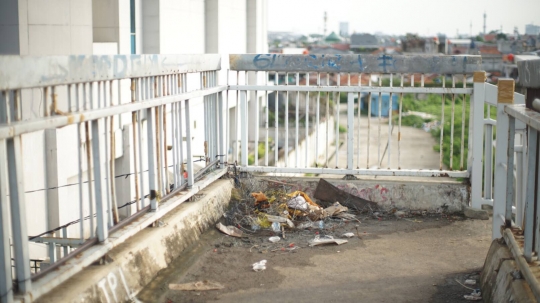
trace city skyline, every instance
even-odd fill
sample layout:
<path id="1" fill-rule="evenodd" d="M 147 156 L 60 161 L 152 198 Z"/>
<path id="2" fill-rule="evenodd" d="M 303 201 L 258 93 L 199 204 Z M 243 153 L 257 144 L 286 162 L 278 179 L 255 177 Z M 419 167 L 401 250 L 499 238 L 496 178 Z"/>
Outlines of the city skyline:
<path id="1" fill-rule="evenodd" d="M 268 4 L 268 31 L 288 31 L 302 33 L 323 33 L 324 25 L 323 16 L 327 12 L 326 34 L 333 32 L 339 33 L 339 22 L 349 22 L 349 33 L 360 32 L 374 33 L 378 32 L 393 35 L 409 33 L 416 33 L 420 35 L 434 35 L 441 33 L 451 36 L 459 35 L 469 35 L 472 27 L 472 34 L 475 35 L 483 31 L 483 13 L 487 14 L 486 31 L 500 30 L 502 25 L 503 32 L 510 33 L 517 27 L 520 34 L 524 33 L 526 24 L 540 24 L 540 0 L 516 0 L 511 2 L 500 0 L 478 0 L 474 1 L 460 0 L 445 3 L 441 1 L 411 0 L 404 2 L 393 0 L 382 0 L 375 2 L 362 2 L 343 0 L 338 0 L 330 2 L 321 0 L 297 1 L 271 0 Z M 443 19 L 440 13 L 444 13 L 449 22 Z M 406 16 L 410 16 L 409 20 L 403 21 Z"/>

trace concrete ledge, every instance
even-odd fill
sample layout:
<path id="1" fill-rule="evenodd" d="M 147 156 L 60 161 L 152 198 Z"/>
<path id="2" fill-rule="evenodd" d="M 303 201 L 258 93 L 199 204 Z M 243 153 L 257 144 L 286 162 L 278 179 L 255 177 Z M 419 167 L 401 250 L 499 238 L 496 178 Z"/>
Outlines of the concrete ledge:
<path id="1" fill-rule="evenodd" d="M 140 290 L 153 279 L 158 272 L 174 260 L 189 245 L 197 241 L 202 233 L 216 222 L 223 214 L 228 205 L 233 184 L 230 180 L 217 180 L 197 194 L 200 198 L 193 202 L 185 202 L 161 218 L 162 226 L 144 229 L 120 245 L 114 248 L 105 258 L 108 264 L 89 266 L 64 283 L 40 298 L 37 302 L 130 302 Z"/>
<path id="2" fill-rule="evenodd" d="M 348 180 L 325 178 L 328 182 L 353 195 L 375 202 L 383 209 L 389 209 L 395 207 L 416 210 L 436 210 L 440 208 L 445 208 L 451 212 L 462 212 L 464 206 L 468 205 L 469 201 L 469 190 L 467 185 L 461 183 L 438 180 L 418 182 L 419 181 L 391 180 Z M 289 183 L 295 186 L 294 190 L 300 190 L 305 192 L 312 197 L 314 193 L 320 178 L 310 178 L 294 177 L 290 178 L 282 177 L 276 177 L 258 176 L 259 180 L 276 180 Z M 266 182 L 271 186 L 283 186 L 270 182 Z"/>
<path id="3" fill-rule="evenodd" d="M 492 242 L 481 275 L 480 281 L 484 302 L 537 302 L 530 288 L 524 279 L 520 275 L 519 270 L 508 247 L 502 239 L 497 239 Z"/>

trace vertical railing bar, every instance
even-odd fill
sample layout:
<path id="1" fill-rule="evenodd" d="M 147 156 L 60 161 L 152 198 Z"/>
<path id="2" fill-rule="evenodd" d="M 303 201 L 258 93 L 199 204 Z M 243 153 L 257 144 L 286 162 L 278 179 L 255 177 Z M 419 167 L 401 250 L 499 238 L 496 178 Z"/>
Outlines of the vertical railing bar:
<path id="1" fill-rule="evenodd" d="M 299 102 L 300 92 L 296 90 L 296 96 L 295 117 L 295 168 L 298 168 L 298 157 L 299 151 L 298 147 L 299 127 L 299 109 L 300 105 Z M 299 85 L 299 74 L 297 71 L 296 76 L 295 86 L 298 87 Z"/>
<path id="2" fill-rule="evenodd" d="M 249 150 L 248 143 L 249 145 L 248 128 L 248 100 L 247 91 L 243 89 L 244 98 L 240 100 L 241 102 L 240 114 L 241 132 L 241 166 L 247 167 L 249 164 L 248 156 Z M 248 72 L 244 70 L 244 85 L 247 85 L 247 76 Z"/>
<path id="3" fill-rule="evenodd" d="M 535 238 L 535 227 L 534 223 L 536 214 L 535 209 L 535 177 L 538 158 L 537 143 L 538 131 L 528 125 L 528 160 L 527 164 L 528 168 L 528 172 L 526 190 L 525 221 L 524 240 L 524 256 L 528 262 L 532 262 L 533 242 L 536 238 L 538 242 L 538 234 Z M 509 115 L 508 145 L 507 180 L 507 190 L 506 199 L 505 224 L 507 227 L 511 227 L 512 211 L 511 213 L 514 198 L 513 191 L 513 172 L 514 142 L 515 118 Z"/>
<path id="4" fill-rule="evenodd" d="M 85 144 L 86 151 L 87 173 L 89 204 L 90 237 L 92 238 L 96 236 L 94 233 L 94 204 L 92 184 L 92 169 L 91 154 L 90 131 L 90 122 L 84 122 L 85 132 L 86 146 Z M 93 101 L 92 90 L 93 90 L 91 82 L 89 85 L 89 102 L 87 102 L 86 85 L 83 86 L 84 105 L 84 109 L 87 110 L 90 105 L 91 108 Z"/>
<path id="5" fill-rule="evenodd" d="M 227 89 L 225 92 L 225 114 L 226 118 L 225 125 L 226 130 L 225 133 L 225 148 L 223 152 L 224 153 L 225 163 L 229 163 L 229 152 L 230 144 L 229 140 L 230 136 L 230 128 L 229 115 L 230 111 L 229 106 L 229 87 L 230 81 L 229 83 L 230 70 L 228 69 L 226 70 L 227 74 Z"/>
<path id="6" fill-rule="evenodd" d="M 357 169 L 360 169 L 360 154 L 361 146 L 360 142 L 361 134 L 360 136 L 361 128 L 361 93 L 359 92 L 357 96 L 357 125 L 356 132 L 357 130 Z M 362 85 L 362 73 L 358 73 L 358 86 L 361 87 Z"/>
<path id="7" fill-rule="evenodd" d="M 440 134 L 440 145 L 439 158 L 440 170 L 444 169 L 443 168 L 443 146 L 444 126 L 444 122 L 445 102 L 445 95 L 446 94 L 442 93 L 441 98 L 441 113 Z M 443 75 L 443 88 L 445 87 L 446 79 L 445 75 L 444 77 Z"/>
<path id="8" fill-rule="evenodd" d="M 64 239 L 68 238 L 67 227 L 63 227 L 62 230 L 62 235 Z M 63 257 L 65 257 L 69 252 L 69 246 L 65 245 L 63 247 Z M 80 224 L 84 223 L 81 220 Z"/>
<path id="9" fill-rule="evenodd" d="M 0 249 L 0 301 L 8 303 L 13 303 L 13 288 L 12 265 L 11 256 L 10 233 L 10 214 L 9 203 L 7 195 L 8 190 L 7 161 L 6 140 L 0 140 L 0 245 L 2 245 Z M 2 95 L 5 100 L 7 94 L 5 91 L 1 91 Z M 0 122 L 3 123 L 7 119 L 4 117 L 0 117 Z"/>
<path id="10" fill-rule="evenodd" d="M 329 107 L 330 99 L 330 94 L 328 91 L 326 94 L 326 114 L 325 112 L 326 118 L 326 153 L 325 168 L 328 168 L 329 148 L 329 126 L 330 122 L 329 117 L 330 105 Z M 326 85 L 330 87 L 329 75 L 328 71 L 326 74 L 326 80 L 327 78 Z"/>
<path id="11" fill-rule="evenodd" d="M 265 122 L 265 166 L 268 166 L 269 150 L 269 107 L 268 92 L 269 91 L 265 90 L 265 105 L 266 103 L 265 110 L 265 117 L 266 115 Z M 264 70 L 263 74 L 265 78 L 265 86 L 268 86 L 268 83 L 269 73 L 265 71 Z"/>
<path id="12" fill-rule="evenodd" d="M 173 171 L 173 182 L 175 190 L 179 186 L 178 163 L 178 155 L 177 157 L 178 149 L 178 135 L 177 116 L 177 112 L 176 108 L 178 103 L 171 103 L 171 115 L 172 147 L 173 165 L 172 163 Z M 173 85 L 173 94 L 176 94 L 177 85 Z"/>
<path id="13" fill-rule="evenodd" d="M 154 134 L 151 136 L 155 136 L 155 153 L 156 161 L 157 175 L 156 196 L 163 193 L 162 171 L 161 152 L 161 127 L 162 123 L 161 118 L 161 106 L 154 107 L 154 112 L 155 118 L 153 127 L 155 127 Z M 159 88 L 159 76 L 154 77 L 154 93 L 151 98 L 158 98 L 160 93 Z M 157 199 L 153 199 L 154 202 Z"/>
<path id="14" fill-rule="evenodd" d="M 83 173 L 82 166 L 83 165 L 82 161 L 81 136 L 81 123 L 77 123 L 77 148 L 78 170 L 78 187 L 79 209 L 79 214 L 80 226 L 79 224 L 80 239 L 83 240 L 84 238 L 84 218 L 83 195 L 82 177 Z M 76 106 L 76 111 L 78 112 L 81 110 L 80 103 L 79 84 L 75 84 Z"/>
<path id="15" fill-rule="evenodd" d="M 389 94 L 389 106 L 388 137 L 388 141 L 387 145 L 388 147 L 387 164 L 387 168 L 390 169 L 391 165 L 391 139 L 393 126 L 392 123 L 393 100 L 393 95 L 391 91 Z M 393 87 L 393 75 L 394 74 L 390 73 L 390 87 Z"/>
<path id="16" fill-rule="evenodd" d="M 304 143 L 305 149 L 305 164 L 305 168 L 312 166 L 309 164 L 309 152 L 310 148 L 309 141 L 309 105 L 310 101 L 309 96 L 309 92 L 310 91 L 306 92 L 306 99 L 305 124 L 306 122 L 305 129 L 305 145 Z M 306 72 L 306 86 L 310 86 L 310 81 L 309 72 Z"/>
<path id="17" fill-rule="evenodd" d="M 368 115 L 367 136 L 367 151 L 366 149 L 367 156 L 366 165 L 366 169 L 369 169 L 369 164 L 370 148 L 370 144 L 371 124 L 371 117 L 372 97 L 372 93 L 371 90 L 368 94 L 367 100 L 368 106 Z M 371 89 L 372 85 L 372 74 L 368 74 L 368 85 Z"/>
<path id="18" fill-rule="evenodd" d="M 31 291 L 31 278 L 28 242 L 27 225 L 26 221 L 27 217 L 24 186 L 23 166 L 22 159 L 22 141 L 21 135 L 6 139 L 7 163 L 7 170 L 10 198 L 11 217 L 12 235 L 14 250 L 16 279 L 19 292 L 24 293 Z M 5 95 L 4 111 L 6 115 L 6 121 L 9 125 L 11 121 L 18 122 L 20 117 L 17 112 L 17 102 L 18 96 L 17 91 L 14 91 L 14 103 L 12 107 L 10 104 L 10 94 L 9 90 Z"/>
<path id="19" fill-rule="evenodd" d="M 339 136 L 340 116 L 340 93 L 336 92 L 333 92 L 332 95 L 333 95 L 334 107 L 335 108 L 334 113 L 336 126 L 335 131 L 336 135 L 335 140 L 335 146 L 336 146 L 334 159 L 335 157 L 335 168 L 338 168 L 339 160 L 340 134 Z M 341 77 L 339 71 L 337 74 L 337 86 L 340 87 Z"/>
<path id="20" fill-rule="evenodd" d="M 463 171 L 464 167 L 464 148 L 465 130 L 466 116 L 465 118 L 466 106 L 466 94 L 463 94 L 462 101 L 462 114 L 461 137 L 460 158 L 460 170 Z M 466 76 L 464 73 L 463 78 L 463 88 L 466 88 Z"/>
<path id="21" fill-rule="evenodd" d="M 275 128 L 275 165 L 277 168 L 279 159 L 278 155 L 279 151 L 279 140 L 278 136 L 279 124 L 279 91 L 275 90 L 275 120 L 274 124 Z M 279 85 L 279 73 L 275 71 L 275 85 Z"/>
<path id="22" fill-rule="evenodd" d="M 234 141 L 235 146 L 234 151 L 234 156 L 233 160 L 235 163 L 238 161 L 239 145 L 238 136 L 238 132 L 239 126 L 238 128 L 240 117 L 239 118 L 239 113 L 240 99 L 239 101 L 240 95 L 240 90 L 236 90 L 236 95 L 235 116 L 235 120 Z M 240 75 L 240 71 L 236 71 L 236 77 L 237 79 L 235 84 L 240 85 L 239 79 Z"/>
<path id="23" fill-rule="evenodd" d="M 401 168 L 400 157 L 401 159 L 401 136 L 402 116 L 403 97 L 403 93 L 400 93 L 399 107 L 398 120 L 399 118 L 398 125 L 398 137 L 397 141 L 398 147 L 398 170 L 402 169 Z M 403 89 L 404 83 L 404 75 L 402 72 L 401 76 L 400 87 L 402 87 Z"/>
<path id="24" fill-rule="evenodd" d="M 150 209 L 153 211 L 157 210 L 157 206 L 156 199 L 158 195 L 159 183 L 156 187 L 156 169 L 154 159 L 154 132 L 153 128 L 155 127 L 154 122 L 154 115 L 153 110 L 155 113 L 155 118 L 159 117 L 158 116 L 158 107 L 147 108 L 147 147 L 148 151 L 147 155 L 148 163 L 148 173 L 149 195 Z M 159 158 L 159 154 L 156 150 L 156 160 L 160 159 Z M 155 83 L 155 79 L 156 78 L 152 77 L 152 82 Z M 159 142 L 158 138 L 156 138 L 156 142 Z M 154 96 L 154 93 L 149 96 Z M 160 146 L 157 143 L 156 146 Z M 159 171 L 158 173 L 158 179 L 159 177 Z M 159 162 L 158 165 L 159 168 Z"/>
<path id="25" fill-rule="evenodd" d="M 260 114 L 259 109 L 259 104 L 258 91 L 256 91 L 252 94 L 255 96 L 255 99 L 250 101 L 255 103 L 255 130 L 254 128 L 255 136 L 255 144 L 254 153 L 255 163 L 254 163 L 257 167 L 259 164 L 259 158 L 258 154 L 259 146 L 259 129 L 260 125 L 259 114 Z M 258 80 L 258 78 L 259 72 L 255 72 L 255 79 Z M 256 81 L 257 83 L 258 85 L 258 81 Z"/>
<path id="26" fill-rule="evenodd" d="M 288 113 L 289 101 L 289 92 L 287 89 L 286 93 L 285 106 L 285 127 L 284 125 L 285 131 L 285 140 L 284 144 L 285 144 L 284 152 L 285 166 L 283 167 L 288 167 L 288 155 L 289 128 L 289 117 Z M 285 85 L 288 86 L 289 84 L 288 73 L 285 73 Z"/>
<path id="27" fill-rule="evenodd" d="M 140 209 L 144 208 L 145 206 L 144 188 L 145 188 L 143 171 L 143 155 L 142 150 L 143 152 L 142 142 L 143 136 L 142 127 L 143 119 L 142 121 L 143 115 L 143 111 L 139 110 L 137 113 L 137 132 L 139 136 L 138 144 L 139 156 L 140 154 L 139 161 L 139 182 L 140 186 L 139 190 L 140 194 L 139 196 L 140 200 Z M 148 98 L 148 83 L 149 77 L 144 77 L 139 79 L 140 83 L 139 87 L 140 95 L 138 102 L 142 102 L 144 100 Z"/>
<path id="28" fill-rule="evenodd" d="M 450 160 L 450 165 L 449 170 L 452 171 L 453 169 L 453 151 L 454 135 L 454 131 L 455 111 L 455 94 L 453 93 L 451 97 L 452 99 L 451 120 L 451 124 L 450 145 L 450 157 L 449 162 Z M 456 76 L 452 75 L 452 88 L 455 88 L 455 77 Z"/>
<path id="29" fill-rule="evenodd" d="M 186 180 L 184 180 L 184 164 L 183 143 L 183 139 L 182 112 L 182 103 L 181 101 L 177 103 L 178 111 L 177 113 L 178 117 L 178 121 L 179 145 L 179 166 L 180 184 L 178 185 L 182 185 Z M 180 74 L 181 81 L 181 93 L 186 91 L 187 90 L 186 83 L 186 75 L 184 74 Z M 187 135 L 186 134 L 186 143 L 188 139 Z"/>
<path id="30" fill-rule="evenodd" d="M 109 149 L 110 143 L 109 145 L 110 136 L 108 136 L 109 132 L 108 130 L 109 126 L 110 117 L 103 118 L 104 138 L 104 143 L 103 154 L 104 158 L 100 165 L 104 165 L 104 176 L 106 195 L 106 213 L 108 218 L 107 225 L 110 229 L 114 224 L 114 218 L 112 210 L 111 195 L 110 180 Z M 99 95 L 103 94 L 103 103 L 102 108 L 108 108 L 107 99 L 107 81 L 103 81 L 102 91 L 98 91 Z"/>
<path id="31" fill-rule="evenodd" d="M 318 167 L 319 147 L 320 136 L 319 132 L 320 124 L 320 96 L 321 92 L 317 90 L 316 111 L 316 126 L 315 128 L 316 132 L 316 136 L 315 157 L 315 167 Z M 320 87 L 320 74 L 321 73 L 317 72 L 317 86 Z"/>
<path id="32" fill-rule="evenodd" d="M 378 155 L 377 168 L 380 169 L 381 167 L 381 160 L 382 162 L 381 155 L 381 138 L 382 118 L 382 94 L 379 90 L 378 97 Z M 378 86 L 381 87 L 382 85 L 382 74 L 379 74 L 378 81 Z"/>
<path id="33" fill-rule="evenodd" d="M 168 152 L 167 139 L 167 106 L 166 104 L 162 106 L 162 119 L 163 139 L 163 153 L 162 151 L 164 162 L 164 171 L 165 187 L 164 192 L 168 194 L 170 191 L 170 185 L 168 159 L 167 154 L 168 156 L 167 150 Z"/>
<path id="34" fill-rule="evenodd" d="M 100 149 L 100 141 L 99 120 L 93 120 L 91 130 L 92 128 L 92 153 L 94 173 L 94 189 L 96 205 L 97 227 L 97 233 L 98 241 L 101 242 L 105 241 L 108 237 L 108 232 L 106 218 L 106 205 L 104 200 L 103 202 L 103 193 L 104 191 L 102 182 L 103 182 L 101 171 L 102 166 Z"/>
<path id="35" fill-rule="evenodd" d="M 185 110 L 186 138 L 187 160 L 186 158 L 188 172 L 187 173 L 187 183 L 188 189 L 192 187 L 194 183 L 193 163 L 192 156 L 191 131 L 191 123 L 190 116 L 189 101 L 191 100 L 187 99 L 189 100 L 185 100 Z"/>
<path id="36" fill-rule="evenodd" d="M 115 175 L 116 175 L 115 170 L 115 160 L 116 156 L 115 149 L 115 141 L 116 141 L 114 125 L 114 114 L 110 119 L 110 129 L 111 127 L 110 134 L 110 177 L 111 199 L 113 218 L 113 223 L 116 224 L 119 222 L 119 218 L 117 200 L 116 194 Z M 110 107 L 114 106 L 113 89 L 113 80 L 109 80 L 109 93 Z"/>
<path id="37" fill-rule="evenodd" d="M 136 206 L 137 211 L 141 210 L 139 202 L 140 198 L 139 193 L 139 178 L 137 166 L 137 111 L 132 112 L 132 113 L 132 135 L 133 143 L 132 147 L 133 153 L 134 180 L 135 192 L 135 200 L 137 201 Z M 138 78 L 131 78 L 131 102 L 134 103 L 137 101 L 138 93 L 137 95 L 138 89 L 138 84 L 137 86 Z"/>

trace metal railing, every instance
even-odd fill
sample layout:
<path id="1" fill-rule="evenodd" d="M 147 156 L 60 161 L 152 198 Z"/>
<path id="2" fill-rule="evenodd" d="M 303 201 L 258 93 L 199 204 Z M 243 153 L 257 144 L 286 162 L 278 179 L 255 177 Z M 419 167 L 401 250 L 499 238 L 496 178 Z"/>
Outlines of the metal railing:
<path id="1" fill-rule="evenodd" d="M 500 164 L 505 164 L 506 172 L 502 168 L 495 181 L 500 188 L 496 194 L 494 209 L 494 237 L 503 236 L 513 255 L 520 270 L 530 287 L 537 300 L 540 300 L 540 287 L 538 271 L 533 268 L 538 266 L 538 255 L 540 251 L 540 223 L 538 219 L 540 210 L 540 176 L 538 168 L 539 150 L 538 142 L 540 127 L 540 113 L 527 108 L 523 105 L 503 105 L 499 115 L 501 121 L 498 126 L 501 133 L 506 133 L 505 138 L 508 142 L 498 158 Z M 515 140 L 518 122 L 524 125 L 525 133 L 521 148 L 525 154 L 521 161 L 515 161 Z M 517 200 L 516 192 L 520 192 L 524 202 Z M 522 185 L 516 185 L 515 179 L 522 179 Z M 521 216 L 521 222 L 516 221 Z M 511 208 L 515 207 L 515 211 Z"/>
<path id="2" fill-rule="evenodd" d="M 316 174 L 472 178 L 472 206 L 489 203 L 496 194 L 492 191 L 493 160 L 492 137 L 502 109 L 497 86 L 486 84 L 484 74 L 475 73 L 472 88 L 467 79 L 482 66 L 480 56 L 302 55 L 259 54 L 255 55 L 231 55 L 226 85 L 218 85 L 221 55 L 147 55 L 32 57 L 0 56 L 0 220 L 2 249 L 0 253 L 0 296 L 8 302 L 15 292 L 19 296 L 37 298 L 101 257 L 144 227 L 153 224 L 169 211 L 224 174 L 228 163 L 240 162 L 240 171 L 283 174 Z M 417 152 L 402 124 L 408 100 L 416 104 L 425 104 L 424 95 L 428 96 L 440 115 L 439 127 L 435 129 L 439 154 L 438 164 L 433 167 L 412 167 L 404 163 L 402 155 Z M 497 121 L 484 114 L 485 104 L 499 107 Z M 497 136 L 497 157 L 505 147 L 502 136 Z M 42 260 L 39 270 L 30 271 L 31 260 Z M 181 190 L 188 190 L 182 197 L 171 198 Z M 513 93 L 515 100 L 521 102 L 523 96 Z M 388 114 L 383 108 L 388 96 Z M 340 119 L 344 119 L 346 127 L 340 127 Z M 195 160 L 203 163 L 196 169 Z M 14 272 L 10 271 L 13 256 Z M 204 173 L 207 177 L 197 182 Z"/>
<path id="3" fill-rule="evenodd" d="M 259 109 L 259 102 L 255 103 L 257 115 L 247 115 L 246 97 L 238 100 L 240 115 L 236 129 L 240 129 L 240 146 L 233 150 L 232 161 L 239 159 L 244 171 L 270 173 L 298 173 L 356 175 L 439 177 L 470 177 L 470 169 L 464 167 L 472 142 L 465 142 L 465 125 L 472 122 L 465 117 L 468 97 L 474 89 L 466 86 L 466 77 L 479 69 L 481 60 L 480 56 L 427 56 L 419 55 L 409 56 L 395 55 L 293 55 L 259 54 L 255 55 L 230 55 L 230 67 L 237 75 L 253 72 L 264 73 L 263 78 L 285 79 L 281 81 L 274 81 L 275 85 L 250 85 L 246 83 L 227 86 L 239 95 L 245 95 L 249 91 L 263 91 L 263 113 Z M 440 157 L 439 166 L 422 169 L 412 167 L 402 167 L 401 155 L 415 149 L 404 149 L 401 143 L 408 136 L 402 132 L 403 97 L 412 94 L 437 95 L 440 99 L 441 122 L 439 147 Z M 458 156 L 459 168 L 454 170 L 454 156 L 449 156 L 448 167 L 443 164 L 443 143 L 446 137 L 450 138 L 450 155 L 454 154 L 454 140 L 460 139 Z M 341 141 L 339 132 L 341 103 L 339 99 L 341 94 L 346 94 L 346 138 Z M 299 129 L 304 127 L 306 135 L 315 128 L 312 142 L 306 142 L 305 154 L 294 153 L 294 159 L 287 159 L 291 149 L 297 151 L 301 140 L 309 141 L 311 137 L 300 138 Z M 383 98 L 389 97 L 392 108 L 394 97 L 399 104 L 396 114 L 391 107 L 387 117 L 382 117 Z M 458 98 L 461 106 L 461 134 L 454 134 L 455 108 Z M 361 117 L 361 98 L 366 98 L 368 112 L 372 112 L 372 106 L 377 106 L 378 111 L 374 116 Z M 282 127 L 286 136 L 283 146 L 269 150 L 269 140 L 277 142 Z M 268 165 L 268 159 L 274 157 L 273 163 L 278 163 L 278 148 L 284 149 L 284 166 Z M 255 150 L 250 150 L 248 142 L 250 120 L 254 120 L 255 132 L 252 139 Z M 331 121 L 335 123 L 333 135 L 328 129 L 320 130 L 316 127 L 323 121 Z M 258 162 L 258 147 L 261 140 L 264 146 L 264 164 Z M 442 78 L 441 84 L 426 88 L 424 81 Z M 299 119 L 299 112 L 310 112 L 310 106 L 316 106 L 314 116 L 306 115 L 304 119 Z M 340 146 L 346 144 L 346 161 L 339 161 Z M 445 115 L 449 115 L 450 133 L 444 132 Z M 277 92 L 273 105 L 269 103 L 268 91 Z M 259 126 L 262 120 L 264 124 L 262 130 L 265 135 L 259 138 Z M 249 164 L 248 154 L 255 154 L 255 163 Z M 384 138 L 381 134 L 382 127 L 389 129 Z M 447 99 L 451 105 L 451 110 L 444 109 Z M 463 87 L 455 87 L 460 78 Z M 451 79 L 450 86 L 446 86 L 446 78 Z M 279 98 L 283 99 L 284 106 L 280 106 Z M 329 163 L 333 152 L 335 161 Z M 393 134 L 393 127 L 397 127 L 397 134 Z M 301 106 L 300 99 L 308 100 Z M 367 128 L 367 134 L 360 133 Z M 376 145 L 376 152 L 370 151 Z M 321 109 L 326 109 L 322 116 Z M 290 138 L 291 129 L 294 137 Z"/>
<path id="4" fill-rule="evenodd" d="M 14 294 L 36 298 L 75 274 L 74 270 L 55 271 L 60 265 L 69 263 L 71 268 L 82 268 L 102 257 L 106 252 L 158 219 L 224 173 L 224 110 L 221 96 L 226 87 L 217 85 L 217 73 L 220 67 L 220 55 L 115 55 L 117 56 L 0 57 L 0 205 L 1 248 L 0 255 L 0 301 L 12 302 Z M 31 255 L 45 255 L 49 258 L 31 273 L 30 264 L 36 257 Z M 195 133 L 194 117 L 205 129 L 200 135 Z M 192 187 L 203 174 L 210 174 L 200 186 Z M 197 154 L 202 155 L 202 164 L 198 170 L 194 164 Z M 187 189 L 189 194 L 170 200 L 174 194 Z M 127 231 L 120 228 L 130 225 Z M 74 255 L 82 256 L 78 261 Z"/>

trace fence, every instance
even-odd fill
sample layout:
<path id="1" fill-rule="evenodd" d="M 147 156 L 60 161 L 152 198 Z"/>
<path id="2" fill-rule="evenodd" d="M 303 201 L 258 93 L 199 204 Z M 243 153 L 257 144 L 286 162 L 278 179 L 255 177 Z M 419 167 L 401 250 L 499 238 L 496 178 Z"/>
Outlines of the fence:
<path id="1" fill-rule="evenodd" d="M 221 68 L 221 55 L 134 55 L 130 56 L 0 57 L 0 220 L 2 249 L 0 253 L 0 295 L 8 302 L 14 294 L 36 298 L 63 282 L 148 225 L 153 224 L 169 211 L 224 174 L 229 164 L 240 162 L 240 171 L 262 173 L 471 178 L 473 207 L 492 202 L 499 185 L 493 190 L 493 160 L 493 127 L 504 120 L 499 87 L 484 83 L 486 74 L 477 72 L 482 64 L 480 56 L 300 55 L 259 54 L 255 55 L 230 55 L 230 69 L 227 73 L 227 85 L 219 85 L 218 72 Z M 438 164 L 434 167 L 412 167 L 403 162 L 402 155 L 417 152 L 404 129 L 405 111 L 410 104 L 417 106 L 429 104 L 439 117 L 438 128 L 431 131 L 437 136 Z M 495 160 L 507 149 L 504 135 L 499 132 Z M 388 117 L 383 117 L 383 100 L 388 96 Z M 491 119 L 491 105 L 498 108 L 497 120 Z M 522 102 L 524 96 L 512 93 L 516 103 Z M 367 116 L 362 113 L 362 101 L 367 109 Z M 347 123 L 345 128 L 340 128 L 340 118 Z M 473 74 L 474 85 L 466 85 Z M 263 84 L 253 83 L 255 78 L 263 80 Z M 9 270 L 14 257 L 14 271 Z M 39 262 L 44 255 L 50 259 Z M 397 110 L 392 110 L 396 98 Z"/>
<path id="2" fill-rule="evenodd" d="M 11 302 L 13 296 L 12 281 L 17 293 L 35 298 L 63 282 L 82 268 L 101 258 L 106 252 L 143 228 L 153 223 L 173 208 L 224 173 L 224 111 L 221 93 L 227 88 L 216 84 L 221 59 L 219 55 L 181 55 L 173 56 L 151 55 L 113 56 L 22 57 L 16 56 L 0 56 L 0 124 L 0 216 L 2 249 L 0 253 L 0 292 L 3 301 Z M 193 113 L 198 111 L 196 118 L 204 126 L 203 145 L 195 147 Z M 31 254 L 48 255 L 49 259 L 31 272 L 30 263 L 35 261 Z M 194 164 L 197 149 L 202 156 L 202 169 L 196 169 Z M 169 199 L 186 188 L 187 194 L 178 199 Z M 193 186 L 203 174 L 210 174 L 197 186 Z M 200 102 L 202 109 L 194 109 Z M 11 258 L 15 260 L 11 271 Z M 69 261 L 69 265 L 57 270 Z"/>
<path id="3" fill-rule="evenodd" d="M 242 144 L 239 154 L 233 153 L 233 160 L 239 159 L 243 170 L 248 172 L 325 174 L 435 177 L 440 176 L 469 178 L 471 172 L 463 166 L 467 158 L 466 149 L 471 151 L 471 142 L 465 142 L 465 133 L 467 98 L 474 90 L 465 84 L 467 76 L 480 69 L 480 56 L 424 56 L 324 55 L 316 56 L 265 54 L 252 55 L 230 55 L 230 68 L 237 73 L 259 72 L 276 79 L 286 76 L 283 85 L 229 85 L 229 89 L 246 95 L 248 91 L 271 91 L 284 92 L 285 105 L 281 110 L 277 101 L 272 109 L 267 97 L 263 100 L 264 112 L 259 115 L 247 117 L 244 103 L 240 103 L 240 122 L 242 126 L 248 125 L 248 119 L 255 119 L 255 125 L 264 120 L 264 165 L 260 165 L 256 158 L 255 165 L 250 165 L 247 156 L 254 151 L 248 150 L 248 144 Z M 402 153 L 415 151 L 402 149 L 401 142 L 406 136 L 402 131 L 403 97 L 408 94 L 428 94 L 440 96 L 442 126 L 445 122 L 445 104 L 447 96 L 451 102 L 450 119 L 451 131 L 445 134 L 444 127 L 440 127 L 440 166 L 427 169 L 403 168 L 401 162 Z M 322 164 L 304 161 L 297 152 L 290 166 L 288 160 L 289 148 L 297 150 L 299 129 L 304 126 L 307 134 L 310 124 L 318 125 L 322 121 L 328 121 L 332 106 L 334 113 L 340 113 L 341 106 L 338 95 L 347 93 L 346 114 L 347 127 L 345 143 L 347 147 L 345 164 L 339 162 L 339 147 L 341 143 L 339 134 L 340 114 L 335 114 L 335 142 L 330 142 L 330 134 L 316 132 L 315 141 L 307 144 L 313 148 L 307 150 L 303 158 L 308 160 L 310 151 L 319 154 L 320 141 L 327 148 Z M 454 154 L 453 148 L 456 137 L 454 131 L 456 96 L 461 96 L 462 120 L 459 148 L 459 169 L 454 170 L 454 156 L 449 157 L 449 168 L 443 164 L 443 143 L 446 136 L 450 138 L 450 155 Z M 271 155 L 269 148 L 269 138 L 277 142 L 280 128 L 285 128 L 284 150 L 285 166 L 281 167 L 268 165 L 268 157 L 278 158 L 277 148 Z M 373 95 L 378 97 L 378 117 L 361 117 L 360 104 L 364 94 L 369 101 Z M 382 99 L 386 94 L 391 101 L 393 95 L 399 95 L 399 107 L 396 123 L 391 109 L 388 118 L 382 118 Z M 307 114 L 304 120 L 299 119 L 299 111 L 309 112 L 310 103 L 316 106 L 314 118 Z M 439 86 L 425 88 L 424 83 L 440 76 L 444 79 Z M 241 127 L 241 142 L 247 142 L 248 132 L 247 127 Z M 302 93 L 307 101 L 305 109 L 299 107 L 299 100 Z M 381 136 L 382 127 L 388 127 L 387 138 Z M 371 139 L 373 126 L 377 127 L 375 142 Z M 296 134 L 292 141 L 288 140 L 291 127 Z M 458 76 L 462 81 L 464 87 L 455 87 Z M 259 146 L 259 134 L 255 134 L 255 146 Z M 335 163 L 329 163 L 329 157 L 334 153 Z M 321 107 L 326 108 L 324 117 L 320 117 Z M 376 157 L 369 151 L 376 145 Z M 450 80 L 451 86 L 446 86 L 446 74 Z M 363 137 L 360 132 L 367 128 L 367 135 Z M 393 126 L 397 126 L 397 135 L 393 135 Z M 368 112 L 371 112 L 372 102 L 368 102 Z M 274 114 L 274 121 L 269 120 L 270 113 Z M 290 94 L 296 97 L 291 103 Z M 280 121 L 280 109 L 284 118 Z M 399 86 L 394 86 L 394 81 L 399 82 Z M 397 157 L 392 155 L 397 148 Z M 294 110 L 294 115 L 290 114 L 289 109 Z M 383 86 L 383 80 L 389 84 Z M 386 160 L 383 168 L 384 156 Z M 291 120 L 294 125 L 290 127 Z"/>

